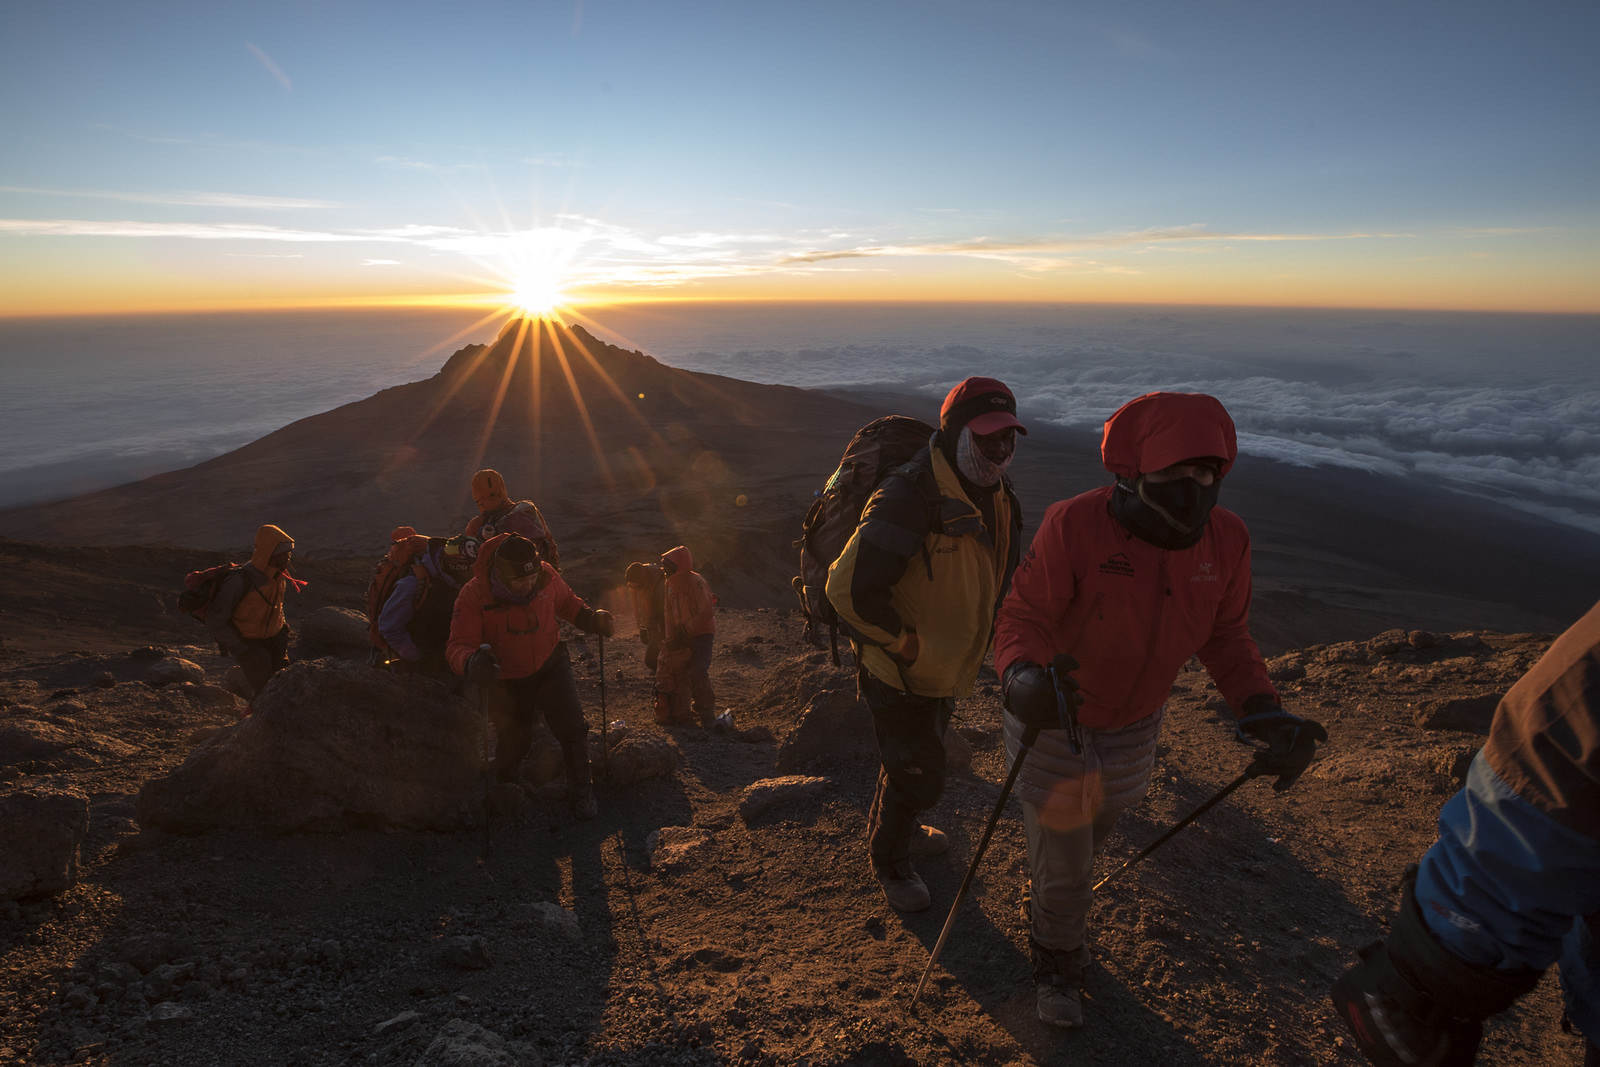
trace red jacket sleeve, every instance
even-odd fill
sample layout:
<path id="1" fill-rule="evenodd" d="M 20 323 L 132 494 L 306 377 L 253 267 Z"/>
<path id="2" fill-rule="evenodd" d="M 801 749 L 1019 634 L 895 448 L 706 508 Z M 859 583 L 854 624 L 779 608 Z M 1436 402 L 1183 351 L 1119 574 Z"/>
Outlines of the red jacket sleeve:
<path id="1" fill-rule="evenodd" d="M 483 629 L 482 605 L 479 601 L 477 579 L 473 579 L 458 595 L 454 604 L 449 637 L 446 649 L 446 657 L 453 671 L 464 676 L 466 668 L 466 660 L 481 646 Z"/>
<path id="2" fill-rule="evenodd" d="M 1002 604 L 995 625 L 994 659 L 997 672 L 1002 676 L 1013 663 L 1026 662 L 1047 665 L 1054 654 L 1056 634 L 1077 590 L 1065 525 L 1066 502 L 1059 502 L 1048 509 L 1025 555 L 1014 573 L 1010 590 Z"/>
<path id="3" fill-rule="evenodd" d="M 583 600 L 576 595 L 553 567 L 547 562 L 542 565 L 549 579 L 547 592 L 553 603 L 553 609 L 558 618 L 572 624 L 577 617 L 587 606 Z"/>
<path id="4" fill-rule="evenodd" d="M 1238 558 L 1232 563 L 1230 577 L 1217 613 L 1210 637 L 1196 654 L 1231 707 L 1238 712 L 1246 698 L 1260 694 L 1278 695 L 1268 676 L 1258 647 L 1248 630 L 1248 615 L 1252 594 L 1250 538 L 1241 521 L 1238 532 Z"/>

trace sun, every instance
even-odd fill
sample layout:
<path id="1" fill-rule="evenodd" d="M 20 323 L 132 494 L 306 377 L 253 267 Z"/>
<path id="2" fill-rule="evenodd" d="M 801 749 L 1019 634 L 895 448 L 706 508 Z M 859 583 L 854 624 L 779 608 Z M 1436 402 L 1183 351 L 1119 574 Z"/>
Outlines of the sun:
<path id="1" fill-rule="evenodd" d="M 531 272 L 515 278 L 508 302 L 527 316 L 542 317 L 550 315 L 566 302 L 561 279 L 553 274 L 542 272 Z"/>

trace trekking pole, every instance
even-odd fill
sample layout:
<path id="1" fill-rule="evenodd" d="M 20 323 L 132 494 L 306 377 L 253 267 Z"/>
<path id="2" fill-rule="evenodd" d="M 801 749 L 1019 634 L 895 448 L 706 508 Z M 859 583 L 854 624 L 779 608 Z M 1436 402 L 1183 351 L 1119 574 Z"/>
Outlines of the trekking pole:
<path id="1" fill-rule="evenodd" d="M 1038 733 L 1038 727 L 1028 726 L 1025 731 L 1019 750 L 1001 790 L 999 797 L 977 846 L 972 860 L 956 894 L 948 915 L 908 1007 L 914 1013 L 920 995 L 953 927 L 959 909 L 963 902 L 1026 757 Z"/>
<path id="2" fill-rule="evenodd" d="M 1097 891 L 1116 877 L 1142 860 L 1246 782 L 1267 772 L 1255 760 L 1240 775 L 1208 799 L 1187 816 L 1171 827 L 1152 843 L 1104 877 L 1092 887 L 1092 891 Z"/>
<path id="3" fill-rule="evenodd" d="M 488 687 L 480 682 L 478 686 L 480 718 L 483 741 L 482 749 L 483 765 L 483 804 L 484 824 L 483 859 L 487 859 L 492 848 L 490 798 L 491 785 L 490 726 L 488 707 Z M 492 653 L 492 645 L 485 643 L 479 646 L 479 652 Z"/>
<path id="4" fill-rule="evenodd" d="M 609 781 L 609 747 L 605 684 L 606 683 L 604 650 L 605 646 L 605 635 L 599 634 L 598 641 L 599 685 L 601 712 L 602 757 L 602 776 Z"/>

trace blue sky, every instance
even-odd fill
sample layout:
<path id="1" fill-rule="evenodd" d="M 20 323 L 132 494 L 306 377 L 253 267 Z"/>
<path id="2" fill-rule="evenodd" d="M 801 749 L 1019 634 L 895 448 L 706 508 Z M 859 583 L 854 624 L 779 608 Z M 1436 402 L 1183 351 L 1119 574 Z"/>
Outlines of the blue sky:
<path id="1" fill-rule="evenodd" d="M 0 290 L 0 314 L 464 298 L 536 278 L 609 298 L 952 298 L 1405 306 L 1600 311 L 1600 66 L 1592 56 L 1600 10 L 1594 3 L 1469 4 L 1147 3 L 223 3 L 66 3 L 7 5 L 0 31 Z"/>

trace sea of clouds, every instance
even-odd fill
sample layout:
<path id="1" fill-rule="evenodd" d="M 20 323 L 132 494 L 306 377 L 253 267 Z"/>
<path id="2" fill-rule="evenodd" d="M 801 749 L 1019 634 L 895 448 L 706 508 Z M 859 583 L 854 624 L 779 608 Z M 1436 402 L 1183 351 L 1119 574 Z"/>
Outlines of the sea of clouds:
<path id="1" fill-rule="evenodd" d="M 1427 480 L 1600 534 L 1600 317 L 1307 310 L 956 305 L 676 305 L 593 312 L 592 330 L 676 366 L 786 385 L 910 390 L 927 396 L 929 418 L 951 383 L 973 373 L 999 376 L 1014 388 L 1024 418 L 1096 431 L 1125 400 L 1154 389 L 1204 391 L 1220 397 L 1236 420 L 1242 453 L 1303 466 L 1338 466 Z M 85 491 L 210 458 L 297 419 L 433 373 L 462 344 L 492 340 L 495 328 L 459 311 L 337 312 L 19 320 L 0 326 L 0 506 Z"/>

